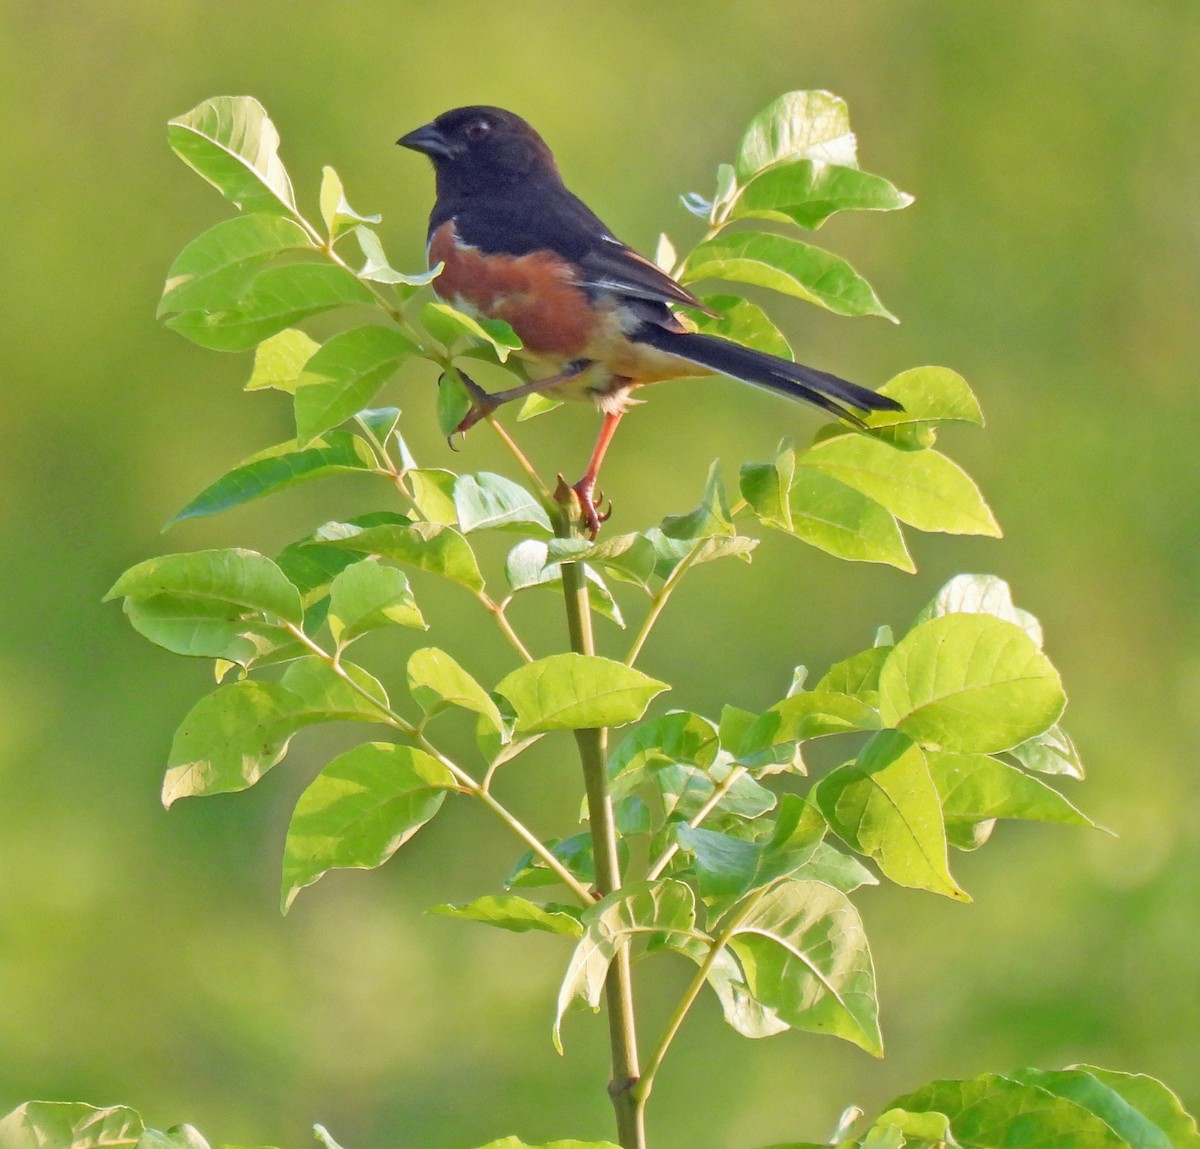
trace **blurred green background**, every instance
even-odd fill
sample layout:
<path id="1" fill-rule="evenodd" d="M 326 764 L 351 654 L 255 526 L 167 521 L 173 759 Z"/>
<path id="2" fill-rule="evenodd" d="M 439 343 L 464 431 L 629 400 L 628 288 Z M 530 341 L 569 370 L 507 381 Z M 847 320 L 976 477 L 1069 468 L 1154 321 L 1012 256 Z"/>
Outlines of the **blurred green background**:
<path id="1" fill-rule="evenodd" d="M 1197 349 L 1200 5 L 1178 2 L 960 0 L 522 3 L 11 2 L 0 9 L 0 205 L 2 636 L 0 651 L 0 1112 L 29 1097 L 130 1103 L 159 1127 L 189 1119 L 215 1140 L 302 1146 L 320 1120 L 347 1146 L 471 1146 L 512 1131 L 530 1141 L 610 1135 L 602 1020 L 569 1018 L 565 1062 L 549 1046 L 552 999 L 567 951 L 553 938 L 510 936 L 420 915 L 425 906 L 491 891 L 517 851 L 480 812 L 456 802 L 380 873 L 331 875 L 279 916 L 277 864 L 292 799 L 347 733 L 306 732 L 285 764 L 249 793 L 160 808 L 157 791 L 173 728 L 210 681 L 208 669 L 149 647 L 100 596 L 125 566 L 163 551 L 238 544 L 270 552 L 327 518 L 380 506 L 376 490 L 350 481 L 308 488 L 161 536 L 158 526 L 213 477 L 289 431 L 284 397 L 240 394 L 249 358 L 203 352 L 154 323 L 164 269 L 184 243 L 229 209 L 167 150 L 164 121 L 214 94 L 255 94 L 270 110 L 303 203 L 313 211 L 321 164 L 337 166 L 359 211 L 381 211 L 393 263 L 419 268 L 432 181 L 425 162 L 392 146 L 397 136 L 454 104 L 498 102 L 531 118 L 555 148 L 570 183 L 623 238 L 648 251 L 665 228 L 682 248 L 698 235 L 677 194 L 706 190 L 751 115 L 787 89 L 826 86 L 848 99 L 864 164 L 917 196 L 908 212 L 832 220 L 821 239 L 852 260 L 905 323 L 842 319 L 789 302 L 774 310 L 806 360 L 873 385 L 922 362 L 954 366 L 977 388 L 990 425 L 945 435 L 946 448 L 976 476 L 1007 531 L 1004 541 L 915 538 L 918 575 L 838 563 L 787 538 L 766 541 L 752 567 L 720 563 L 695 574 L 646 650 L 644 669 L 678 681 L 674 706 L 769 705 L 800 661 L 816 669 L 867 644 L 878 622 L 905 624 L 950 573 L 984 569 L 1011 580 L 1018 603 L 1040 615 L 1072 700 L 1066 717 L 1091 773 L 1069 796 L 1121 836 L 1005 824 L 984 851 L 952 860 L 975 902 L 966 908 L 910 891 L 869 891 L 860 899 L 876 953 L 888 1056 L 882 1063 L 838 1042 L 791 1034 L 751 1044 L 724 1027 L 711 1000 L 689 1021 L 650 1107 L 651 1139 L 662 1149 L 824 1138 L 845 1104 L 873 1107 L 933 1077 L 1082 1061 L 1158 1075 L 1200 1106 L 1200 851 L 1195 749 L 1200 739 Z M 604 474 L 620 531 L 693 506 L 709 462 L 767 458 L 781 432 L 805 439 L 817 423 L 808 412 L 724 379 L 662 386 L 626 422 Z M 576 812 L 568 743 L 511 772 L 507 794 L 542 832 L 561 832 Z M 419 587 L 438 640 L 462 651 L 485 681 L 509 666 L 485 619 L 440 588 Z M 427 466 L 504 467 L 492 438 L 478 430 L 455 459 L 435 431 L 429 379 L 402 387 L 406 435 Z M 528 425 L 528 448 L 547 472 L 579 470 L 596 422 L 582 407 Z M 533 603 L 519 615 L 543 653 L 559 636 L 551 599 L 543 632 Z M 644 968 L 676 991 L 688 971 L 661 958 Z"/>

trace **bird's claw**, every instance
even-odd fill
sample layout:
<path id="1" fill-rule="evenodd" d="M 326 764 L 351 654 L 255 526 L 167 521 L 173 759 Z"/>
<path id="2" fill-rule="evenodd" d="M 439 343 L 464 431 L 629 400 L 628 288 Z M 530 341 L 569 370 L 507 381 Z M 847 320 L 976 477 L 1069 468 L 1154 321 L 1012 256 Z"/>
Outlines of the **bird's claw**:
<path id="1" fill-rule="evenodd" d="M 603 493 L 594 491 L 594 481 L 584 478 L 570 488 L 578 499 L 582 517 L 590 538 L 593 540 L 597 537 L 601 524 L 608 521 L 612 514 L 613 508 L 610 499 L 607 509 L 601 511 L 601 505 L 604 501 Z"/>

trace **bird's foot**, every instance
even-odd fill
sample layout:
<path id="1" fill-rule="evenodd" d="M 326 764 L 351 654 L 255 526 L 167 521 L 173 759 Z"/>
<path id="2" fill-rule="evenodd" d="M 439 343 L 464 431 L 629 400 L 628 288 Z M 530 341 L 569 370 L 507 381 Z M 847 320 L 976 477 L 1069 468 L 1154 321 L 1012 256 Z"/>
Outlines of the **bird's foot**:
<path id="1" fill-rule="evenodd" d="M 456 435 L 463 435 L 477 423 L 492 413 L 500 404 L 487 392 L 465 373 L 459 372 L 459 376 L 472 398 L 472 405 L 463 418 L 446 439 L 452 450 L 457 450 L 454 440 Z"/>
<path id="2" fill-rule="evenodd" d="M 595 489 L 595 480 L 587 475 L 569 488 L 574 494 L 579 504 L 581 516 L 589 536 L 593 541 L 597 536 L 601 525 L 611 517 L 613 507 L 610 500 L 606 510 L 600 511 L 604 500 L 603 494 Z"/>

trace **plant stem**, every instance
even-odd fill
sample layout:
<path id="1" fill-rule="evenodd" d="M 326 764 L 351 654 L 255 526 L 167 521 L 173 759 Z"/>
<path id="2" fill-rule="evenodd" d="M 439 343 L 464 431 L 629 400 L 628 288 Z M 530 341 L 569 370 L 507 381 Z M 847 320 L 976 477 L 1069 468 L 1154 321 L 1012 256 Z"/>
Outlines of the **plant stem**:
<path id="1" fill-rule="evenodd" d="M 382 721 L 401 733 L 437 761 L 451 774 L 461 791 L 480 800 L 526 844 L 586 906 L 594 903 L 594 895 L 563 864 L 545 844 L 510 811 L 492 795 L 486 785 L 478 781 L 434 745 L 423 732 L 374 696 L 345 671 L 336 655 L 331 654 L 312 639 L 298 626 L 288 623 L 286 627 L 293 637 L 328 666 L 349 687 L 379 710 Z"/>
<path id="2" fill-rule="evenodd" d="M 684 576 L 691 567 L 699 553 L 704 540 L 698 540 L 693 547 L 674 569 L 654 596 L 649 609 L 625 659 L 626 666 L 632 666 L 638 657 L 652 629 L 671 596 Z"/>
<path id="3" fill-rule="evenodd" d="M 645 1149 L 644 1098 L 638 1091 L 640 1076 L 629 946 L 619 946 L 606 977 L 605 996 L 609 1023 L 612 1069 L 608 1092 L 613 1105 L 620 1145 L 625 1149 Z M 575 731 L 584 778 L 595 864 L 597 891 L 603 896 L 620 888 L 621 879 L 606 757 L 607 731 L 603 729 L 583 729 Z M 562 567 L 568 629 L 572 651 L 586 656 L 595 654 L 588 591 L 581 563 L 564 563 Z M 569 537 L 571 527 L 566 512 L 559 512 L 556 527 L 560 537 Z"/>

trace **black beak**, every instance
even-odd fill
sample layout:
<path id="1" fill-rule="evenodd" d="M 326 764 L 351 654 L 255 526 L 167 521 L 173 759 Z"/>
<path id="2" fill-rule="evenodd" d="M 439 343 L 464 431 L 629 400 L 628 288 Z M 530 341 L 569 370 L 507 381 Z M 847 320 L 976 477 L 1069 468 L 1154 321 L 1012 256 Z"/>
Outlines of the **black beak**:
<path id="1" fill-rule="evenodd" d="M 450 159 L 453 153 L 449 142 L 435 123 L 429 123 L 408 133 L 397 140 L 397 144 L 426 155 L 433 159 Z"/>

